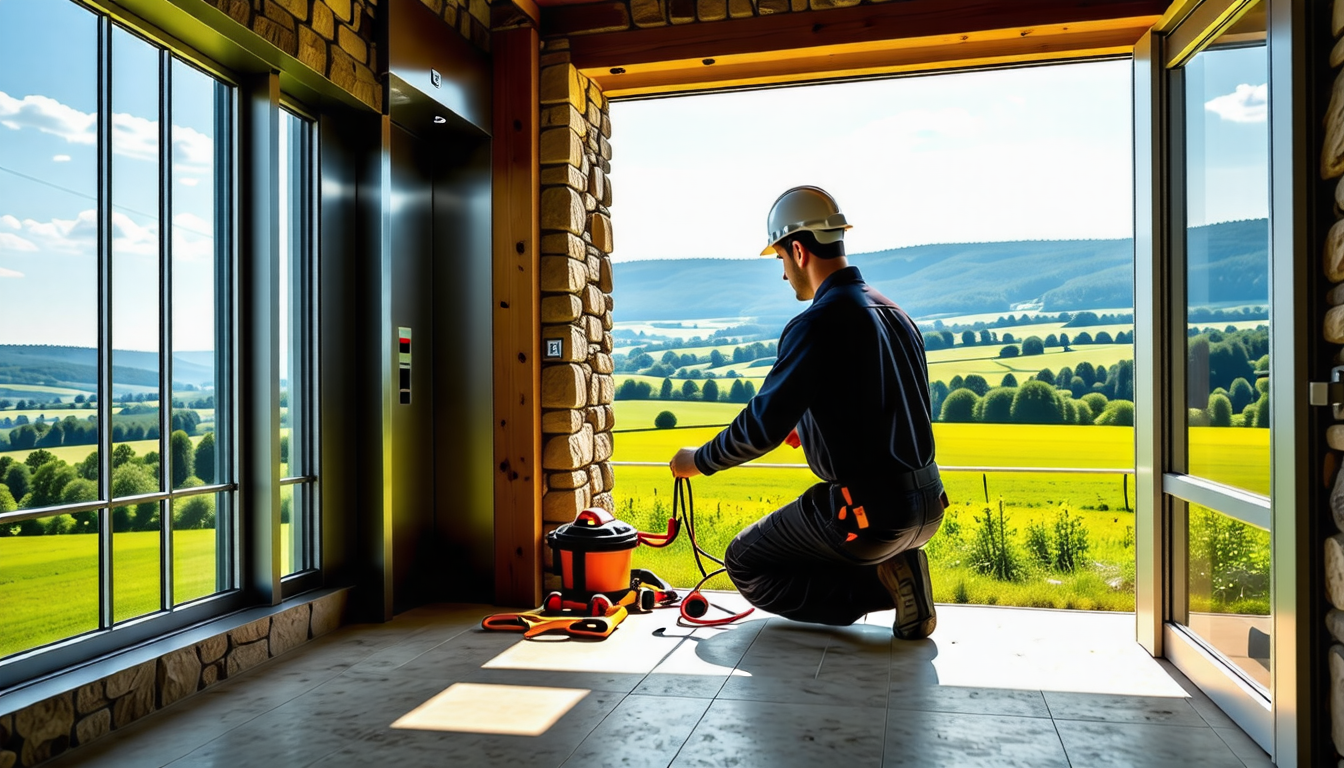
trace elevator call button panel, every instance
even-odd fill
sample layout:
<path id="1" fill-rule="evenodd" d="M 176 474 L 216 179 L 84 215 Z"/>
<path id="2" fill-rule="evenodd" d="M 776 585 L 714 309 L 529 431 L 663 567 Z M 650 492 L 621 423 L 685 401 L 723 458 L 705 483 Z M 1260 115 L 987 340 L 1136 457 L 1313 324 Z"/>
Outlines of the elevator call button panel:
<path id="1" fill-rule="evenodd" d="M 411 404 L 411 393 L 412 333 L 410 327 L 398 327 L 398 350 L 399 398 L 401 404 Z"/>

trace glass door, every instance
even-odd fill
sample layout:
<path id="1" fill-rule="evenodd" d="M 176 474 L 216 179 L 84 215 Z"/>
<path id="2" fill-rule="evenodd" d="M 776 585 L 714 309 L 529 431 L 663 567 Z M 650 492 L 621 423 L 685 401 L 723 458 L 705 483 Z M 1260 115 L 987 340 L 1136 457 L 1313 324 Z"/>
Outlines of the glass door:
<path id="1" fill-rule="evenodd" d="M 1274 639 L 1271 587 L 1272 560 L 1270 378 L 1271 301 L 1269 84 L 1263 2 L 1206 2 L 1167 38 L 1168 167 L 1171 173 L 1167 328 L 1170 380 L 1166 459 L 1161 485 L 1167 528 L 1166 654 L 1266 749 L 1272 751 L 1271 664 Z"/>

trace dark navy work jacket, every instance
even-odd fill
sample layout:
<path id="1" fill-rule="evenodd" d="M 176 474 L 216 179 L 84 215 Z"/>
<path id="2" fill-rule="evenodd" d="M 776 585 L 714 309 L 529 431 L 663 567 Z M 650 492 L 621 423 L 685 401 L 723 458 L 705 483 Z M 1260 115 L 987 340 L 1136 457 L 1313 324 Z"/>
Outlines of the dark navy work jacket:
<path id="1" fill-rule="evenodd" d="M 935 459 L 923 338 L 909 316 L 894 303 L 864 283 L 857 267 L 848 267 L 831 274 L 816 291 L 811 306 L 787 323 L 779 342 L 777 360 L 755 396 L 729 426 L 695 452 L 695 465 L 706 476 L 757 458 L 780 445 L 796 426 L 810 469 L 823 480 L 862 487 L 880 486 L 883 478 L 924 467 Z"/>

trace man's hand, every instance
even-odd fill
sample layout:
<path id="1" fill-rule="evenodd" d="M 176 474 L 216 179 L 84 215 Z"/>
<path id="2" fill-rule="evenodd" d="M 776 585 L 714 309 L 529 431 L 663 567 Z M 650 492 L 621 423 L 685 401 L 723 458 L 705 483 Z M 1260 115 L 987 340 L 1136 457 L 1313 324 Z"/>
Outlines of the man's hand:
<path id="1" fill-rule="evenodd" d="M 694 462 L 695 448 L 687 447 L 679 450 L 671 460 L 669 466 L 674 477 L 681 478 L 689 478 L 702 474 Z"/>

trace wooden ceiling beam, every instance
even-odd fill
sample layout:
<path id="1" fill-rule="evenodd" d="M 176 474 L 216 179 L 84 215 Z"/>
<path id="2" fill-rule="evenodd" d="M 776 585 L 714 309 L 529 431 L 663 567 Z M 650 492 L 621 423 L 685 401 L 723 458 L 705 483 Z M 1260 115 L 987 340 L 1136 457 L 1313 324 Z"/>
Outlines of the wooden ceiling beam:
<path id="1" fill-rule="evenodd" d="M 1156 15 L 1131 18 L 973 32 L 925 37 L 721 56 L 707 60 L 687 59 L 631 65 L 621 69 L 597 68 L 580 70 L 601 86 L 605 94 L 612 98 L 728 88 L 793 83 L 814 80 L 885 75 L 947 69 L 1030 63 L 1082 56 L 1127 54 L 1157 19 Z"/>
<path id="2" fill-rule="evenodd" d="M 898 0 L 886 3 L 825 10 L 777 14 L 749 18 L 595 34 L 576 34 L 582 30 L 604 27 L 606 22 L 591 17 L 609 4 L 600 3 L 542 8 L 542 32 L 546 36 L 571 34 L 571 61 L 582 70 L 624 68 L 664 61 L 719 59 L 728 56 L 963 34 L 992 30 L 1018 29 L 1026 37 L 1034 28 L 1147 17 L 1158 20 L 1171 0 Z"/>

